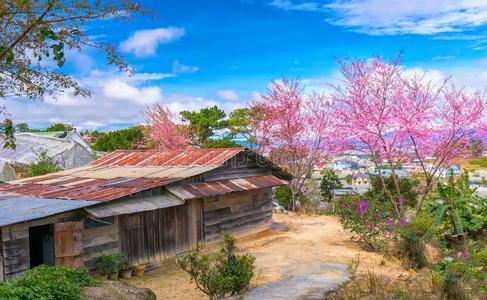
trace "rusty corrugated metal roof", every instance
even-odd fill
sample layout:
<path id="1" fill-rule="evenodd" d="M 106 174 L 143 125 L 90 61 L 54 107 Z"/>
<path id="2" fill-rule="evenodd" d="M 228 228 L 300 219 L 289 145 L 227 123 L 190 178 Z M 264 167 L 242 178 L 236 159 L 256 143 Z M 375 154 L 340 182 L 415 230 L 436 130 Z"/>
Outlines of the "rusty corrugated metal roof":
<path id="1" fill-rule="evenodd" d="M 116 151 L 98 160 L 87 166 L 36 177 L 22 179 L 0 185 L 0 192 L 5 192 L 32 197 L 75 200 L 111 201 L 131 194 L 176 182 L 180 180 L 207 172 L 220 166 L 237 154 L 246 150 L 242 148 L 233 148 L 231 149 L 195 149 L 176 152 L 146 151 Z"/>
<path id="2" fill-rule="evenodd" d="M 244 148 L 233 148 L 231 149 L 195 149 L 178 152 L 143 151 L 116 151 L 94 162 L 89 165 L 46 175 L 22 179 L 0 185 L 0 224 L 9 224 L 48 216 L 57 213 L 107 202 L 125 197 L 141 191 L 164 186 L 175 195 L 183 199 L 189 199 L 286 184 L 283 180 L 273 176 L 261 176 L 176 186 L 166 186 L 187 178 L 208 172 L 223 165 L 238 154 L 247 151 L 251 157 L 255 156 L 260 159 L 256 153 Z M 289 175 L 276 166 L 270 163 L 270 167 L 276 171 L 277 176 L 288 179 Z M 176 201 L 149 203 L 143 209 L 180 202 Z M 1 213 L 9 210 L 17 216 L 9 216 Z M 129 209 L 139 209 L 138 205 L 132 205 Z M 264 157 L 263 163 L 269 163 Z M 20 203 L 17 210 L 15 204 Z"/>
<path id="3" fill-rule="evenodd" d="M 142 191 L 174 183 L 183 179 L 205 173 L 221 166 L 240 153 L 249 150 L 244 148 L 230 148 L 228 149 L 194 149 L 176 152 L 146 151 L 116 151 L 86 166 L 63 171 L 46 175 L 18 180 L 0 185 L 0 192 L 40 198 L 99 201 L 105 202 L 120 198 Z M 203 184 L 199 187 L 204 195 L 211 194 L 215 188 L 220 188 L 215 191 L 228 192 L 266 186 L 266 184 L 277 185 L 282 184 L 279 178 L 262 176 L 253 178 L 227 180 Z M 195 187 L 186 187 L 190 191 Z M 198 195 L 197 191 L 193 191 L 194 195 Z M 252 152 L 251 155 L 258 155 Z"/>
<path id="4" fill-rule="evenodd" d="M 197 198 L 213 196 L 234 192 L 270 187 L 284 185 L 286 182 L 272 175 L 268 175 L 264 176 L 260 176 L 226 180 L 221 180 L 192 184 L 168 186 L 165 188 L 170 192 L 179 197 L 186 200 Z"/>
<path id="5" fill-rule="evenodd" d="M 70 177 L 69 179 L 62 175 L 55 179 L 51 176 L 48 181 L 41 177 L 39 182 L 32 179 L 28 183 L 15 184 L 4 184 L 0 185 L 0 192 L 14 193 L 14 194 L 44 198 L 48 198 L 72 200 L 81 200 L 108 201 L 123 197 L 128 195 L 178 181 L 182 179 L 177 177 L 169 178 L 137 178 L 117 177 L 110 179 L 102 179 L 79 177 Z"/>
<path id="6" fill-rule="evenodd" d="M 220 148 L 218 149 L 190 149 L 182 151 L 132 151 L 118 150 L 92 163 L 91 166 L 132 166 L 145 167 L 152 166 L 161 167 L 166 166 L 170 167 L 179 166 L 219 166 L 221 165 L 234 156 L 246 150 L 245 148 Z"/>

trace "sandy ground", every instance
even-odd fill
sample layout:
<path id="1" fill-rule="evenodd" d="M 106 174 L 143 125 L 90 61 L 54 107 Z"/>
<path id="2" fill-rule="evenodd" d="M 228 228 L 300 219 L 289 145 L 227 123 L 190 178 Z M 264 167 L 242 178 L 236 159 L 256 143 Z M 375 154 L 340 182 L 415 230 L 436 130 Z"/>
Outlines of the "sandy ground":
<path id="1" fill-rule="evenodd" d="M 320 273 L 328 265 L 338 265 L 342 269 L 360 254 L 360 264 L 359 271 L 371 270 L 378 274 L 394 279 L 400 276 L 406 275 L 407 271 L 401 267 L 399 260 L 363 250 L 358 243 L 351 240 L 351 235 L 342 228 L 337 217 L 331 216 L 315 216 L 274 213 L 275 230 L 270 231 L 239 240 L 239 251 L 251 253 L 256 259 L 256 275 L 252 282 L 252 287 L 283 281 L 289 278 L 307 274 L 308 270 L 312 270 L 320 267 Z M 168 261 L 162 264 L 161 268 L 147 273 L 145 277 L 129 280 L 132 285 L 149 288 L 157 295 L 157 299 L 208 299 L 205 295 L 195 289 L 188 276 L 172 262 Z"/>

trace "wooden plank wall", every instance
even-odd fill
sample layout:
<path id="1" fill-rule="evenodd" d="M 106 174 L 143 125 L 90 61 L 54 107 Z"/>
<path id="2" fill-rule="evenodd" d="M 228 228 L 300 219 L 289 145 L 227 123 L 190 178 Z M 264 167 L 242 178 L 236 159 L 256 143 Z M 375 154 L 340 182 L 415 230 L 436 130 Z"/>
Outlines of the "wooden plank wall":
<path id="1" fill-rule="evenodd" d="M 103 226 L 84 229 L 82 234 L 83 242 L 83 257 L 84 267 L 91 271 L 96 270 L 96 258 L 103 255 L 107 255 L 116 253 L 120 251 L 119 217 L 114 217 L 114 220 L 112 224 Z"/>
<path id="2" fill-rule="evenodd" d="M 248 177 L 255 176 L 271 175 L 273 170 L 268 166 L 263 166 L 258 163 L 254 158 L 250 157 L 244 153 L 241 153 L 225 163 L 223 166 L 203 174 L 204 181 L 209 181 L 227 179 L 231 179 Z"/>
<path id="3" fill-rule="evenodd" d="M 29 269 L 30 267 L 29 244 L 29 233 L 27 224 L 23 223 L 7 226 L 2 228 L 2 237 L 4 265 L 4 274 L 5 280 L 11 277 L 19 274 Z"/>
<path id="4" fill-rule="evenodd" d="M 268 229 L 272 224 L 272 188 L 263 188 L 255 190 L 228 194 L 204 199 L 204 225 L 205 241 L 209 242 L 221 239 L 224 233 L 229 233 L 237 235 L 242 235 L 251 232 L 256 232 Z"/>
<path id="5" fill-rule="evenodd" d="M 5 280 L 22 273 L 30 268 L 29 237 L 29 227 L 30 227 L 69 221 L 75 221 L 80 219 L 78 212 L 75 211 L 56 215 L 23 223 L 19 223 L 2 227 L 1 231 L 3 267 L 3 280 Z"/>
<path id="6" fill-rule="evenodd" d="M 120 224 L 121 248 L 132 264 L 154 262 L 173 257 L 179 254 L 196 248 L 198 239 L 202 240 L 202 203 L 201 199 L 189 200 L 183 205 L 162 209 L 120 216 Z"/>
<path id="7" fill-rule="evenodd" d="M 4 269 L 3 264 L 4 266 L 3 259 L 3 245 L 2 232 L 2 228 L 0 228 L 0 282 L 3 282 L 5 280 L 4 277 Z"/>

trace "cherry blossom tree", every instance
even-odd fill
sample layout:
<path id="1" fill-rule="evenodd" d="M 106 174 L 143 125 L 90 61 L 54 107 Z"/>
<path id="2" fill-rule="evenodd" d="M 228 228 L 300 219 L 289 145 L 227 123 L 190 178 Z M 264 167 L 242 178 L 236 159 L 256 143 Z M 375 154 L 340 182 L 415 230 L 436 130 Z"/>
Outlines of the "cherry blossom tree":
<path id="1" fill-rule="evenodd" d="M 292 203 L 293 210 L 297 209 L 298 201 L 305 181 L 309 176 L 316 162 L 317 162 L 329 153 L 333 131 L 333 116 L 330 112 L 331 107 L 327 102 L 323 94 L 318 93 L 306 94 L 300 80 L 285 79 L 281 81 L 273 81 L 268 92 L 252 104 L 251 110 L 256 116 L 253 123 L 255 135 L 255 141 L 259 152 L 269 155 L 274 162 L 287 168 L 294 178 L 291 183 Z"/>
<path id="2" fill-rule="evenodd" d="M 339 60 L 340 71 L 343 77 L 342 82 L 334 87 L 332 98 L 336 111 L 337 125 L 341 135 L 348 141 L 348 147 L 369 154 L 383 183 L 384 192 L 393 203 L 397 213 L 403 213 L 403 203 L 397 173 L 400 165 L 407 162 L 418 161 L 426 182 L 422 189 L 422 195 L 416 207 L 416 213 L 420 212 L 425 199 L 433 187 L 438 176 L 451 161 L 468 153 L 469 137 L 473 135 L 484 134 L 479 130 L 483 127 L 484 97 L 479 91 L 470 92 L 465 89 L 457 89 L 449 78 L 438 84 L 430 81 L 423 75 L 406 72 L 400 65 L 400 55 L 389 61 L 376 57 L 365 60 L 357 59 Z M 384 177 L 380 167 L 384 163 L 388 164 L 396 191 L 395 196 L 385 188 Z"/>
<path id="3" fill-rule="evenodd" d="M 144 114 L 145 120 L 147 124 L 146 129 L 146 134 L 151 142 L 152 141 L 158 149 L 168 151 L 180 150 L 189 147 L 191 139 L 187 126 L 175 123 L 176 118 L 174 114 L 167 108 L 159 104 L 155 104 L 148 107 Z"/>

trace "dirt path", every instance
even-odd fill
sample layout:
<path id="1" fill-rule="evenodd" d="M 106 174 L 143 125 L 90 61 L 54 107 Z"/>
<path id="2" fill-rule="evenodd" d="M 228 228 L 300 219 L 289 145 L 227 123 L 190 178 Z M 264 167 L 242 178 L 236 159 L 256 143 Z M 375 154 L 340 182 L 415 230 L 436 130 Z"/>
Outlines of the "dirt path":
<path id="1" fill-rule="evenodd" d="M 362 250 L 358 244 L 350 240 L 351 235 L 341 227 L 337 218 L 333 216 L 309 216 L 278 213 L 274 214 L 275 230 L 240 240 L 238 245 L 241 251 L 250 253 L 256 257 L 256 275 L 252 282 L 252 287 L 261 286 L 251 291 L 250 296 L 255 290 L 263 292 L 255 297 L 247 297 L 247 299 L 256 299 L 264 297 L 265 293 L 285 292 L 285 288 L 296 290 L 298 286 L 302 288 L 298 293 L 309 293 L 312 287 L 317 285 L 320 281 L 339 284 L 345 280 L 344 276 L 348 264 L 360 254 L 360 271 L 368 269 L 391 278 L 395 278 L 406 272 L 400 265 L 399 260 L 392 258 L 386 258 L 379 254 Z M 204 294 L 194 289 L 194 285 L 190 284 L 189 277 L 172 262 L 165 262 L 160 269 L 150 272 L 144 277 L 131 280 L 131 284 L 152 289 L 159 299 L 207 299 Z M 296 297 L 289 295 L 289 300 Z"/>

